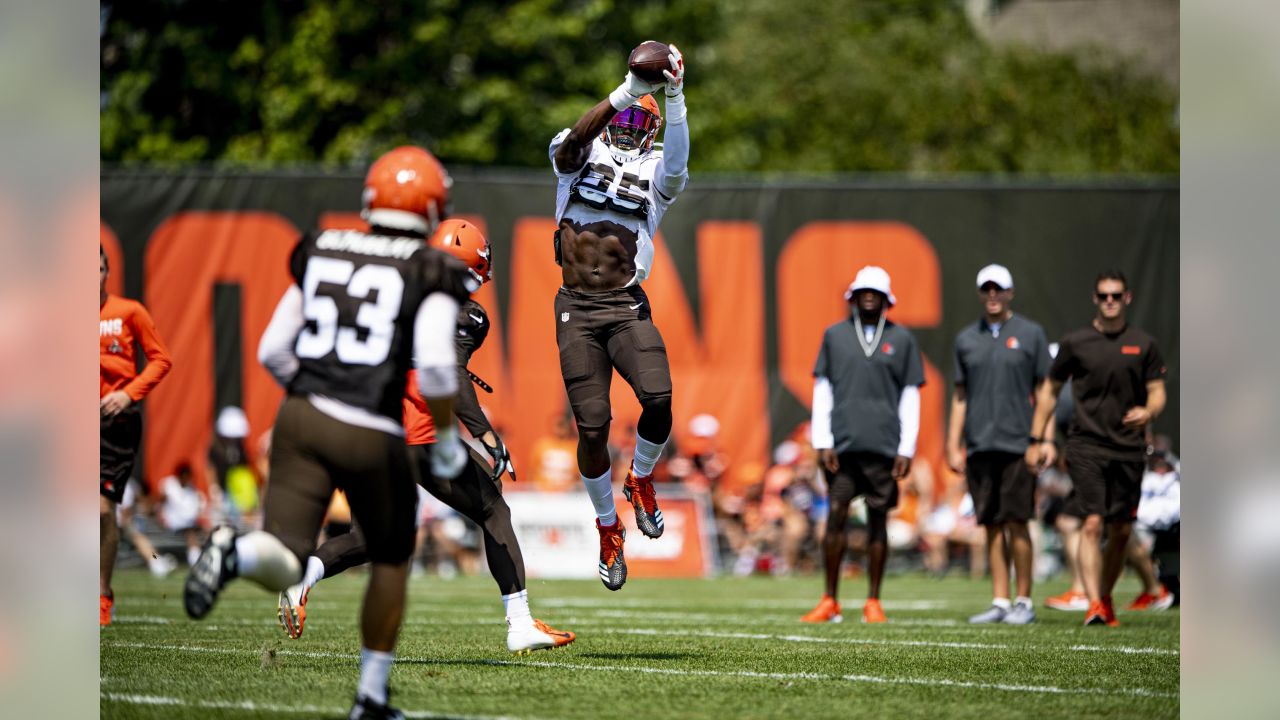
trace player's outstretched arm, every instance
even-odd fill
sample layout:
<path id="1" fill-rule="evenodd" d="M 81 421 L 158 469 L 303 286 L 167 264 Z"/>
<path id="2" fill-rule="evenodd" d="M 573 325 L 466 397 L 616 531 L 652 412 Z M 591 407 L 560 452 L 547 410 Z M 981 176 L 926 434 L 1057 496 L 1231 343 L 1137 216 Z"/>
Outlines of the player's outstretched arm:
<path id="1" fill-rule="evenodd" d="M 688 178 L 688 164 L 690 143 L 683 89 L 685 69 L 683 58 L 676 45 L 669 45 L 670 52 L 668 59 L 672 69 L 664 72 L 666 78 L 665 91 L 665 126 L 663 138 L 663 155 L 655 176 L 659 191 L 668 199 L 672 199 L 685 188 Z"/>
<path id="2" fill-rule="evenodd" d="M 554 160 L 556 170 L 561 173 L 571 173 L 583 168 L 589 156 L 591 145 L 617 113 L 635 103 L 642 97 L 657 90 L 662 85 L 644 82 L 628 71 L 623 82 L 613 92 L 581 117 L 555 151 Z"/>
<path id="3" fill-rule="evenodd" d="M 454 409 L 454 402 L 458 390 L 457 355 L 453 339 L 456 333 L 459 304 L 453 296 L 443 292 L 433 292 L 424 299 L 415 316 L 413 340 L 415 367 L 421 393 L 435 422 L 438 439 L 430 447 L 431 469 L 438 477 L 455 478 L 461 471 L 467 462 L 467 454 L 459 438 Z"/>

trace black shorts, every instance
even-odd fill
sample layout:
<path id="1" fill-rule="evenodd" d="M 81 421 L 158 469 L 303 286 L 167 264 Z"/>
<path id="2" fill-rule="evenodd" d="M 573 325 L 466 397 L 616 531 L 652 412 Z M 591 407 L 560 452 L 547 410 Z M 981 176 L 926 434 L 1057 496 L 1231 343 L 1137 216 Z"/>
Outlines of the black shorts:
<path id="1" fill-rule="evenodd" d="M 560 288 L 554 303 L 557 341 L 562 375 L 578 427 L 589 429 L 603 429 L 611 420 L 609 393 L 614 367 L 632 388 L 641 403 L 651 398 L 670 397 L 672 389 L 670 369 L 663 339 L 652 321 L 650 304 L 642 288 L 633 286 L 616 290 L 590 293 Z"/>
<path id="2" fill-rule="evenodd" d="M 983 526 L 1009 522 L 1026 522 L 1034 517 L 1034 495 L 1036 480 L 1026 467 L 1023 455 L 996 451 L 974 453 L 968 456 L 966 463 L 966 477 L 969 492 L 974 503 L 977 522 Z"/>
<path id="3" fill-rule="evenodd" d="M 872 453 L 847 452 L 839 454 L 839 471 L 833 475 L 824 470 L 831 507 L 846 504 L 859 495 L 864 497 L 868 508 L 887 512 L 898 505 L 899 493 L 898 483 L 892 473 L 894 458 Z"/>
<path id="4" fill-rule="evenodd" d="M 100 494 L 117 504 L 121 502 L 130 476 L 135 465 L 142 434 L 141 408 L 135 404 L 110 418 L 102 418 L 100 422 Z"/>
<path id="5" fill-rule="evenodd" d="M 1089 448 L 1069 444 L 1066 451 L 1067 469 L 1074 485 L 1062 514 L 1083 518 L 1093 515 L 1101 515 L 1105 522 L 1132 522 L 1136 517 L 1141 495 L 1141 480 L 1146 465 L 1142 459 L 1124 459 L 1116 458 Z"/>
<path id="6" fill-rule="evenodd" d="M 263 529 L 280 539 L 304 563 L 314 550 L 316 539 L 335 488 L 344 490 L 354 520 L 364 532 L 371 563 L 401 564 L 409 559 L 414 547 L 417 470 L 403 437 L 342 422 L 319 411 L 305 398 L 290 395 L 281 406 L 273 433 L 269 480 L 264 505 Z"/>

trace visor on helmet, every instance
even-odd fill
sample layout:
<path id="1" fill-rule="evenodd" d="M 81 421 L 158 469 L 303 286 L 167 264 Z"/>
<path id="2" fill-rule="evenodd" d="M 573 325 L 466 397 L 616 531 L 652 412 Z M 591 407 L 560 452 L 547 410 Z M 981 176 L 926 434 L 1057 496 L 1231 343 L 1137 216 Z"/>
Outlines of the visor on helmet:
<path id="1" fill-rule="evenodd" d="M 648 139 L 657 129 L 658 121 L 652 114 L 637 106 L 631 106 L 617 113 L 606 128 L 606 141 L 611 145 L 621 150 L 632 150 L 644 148 Z"/>

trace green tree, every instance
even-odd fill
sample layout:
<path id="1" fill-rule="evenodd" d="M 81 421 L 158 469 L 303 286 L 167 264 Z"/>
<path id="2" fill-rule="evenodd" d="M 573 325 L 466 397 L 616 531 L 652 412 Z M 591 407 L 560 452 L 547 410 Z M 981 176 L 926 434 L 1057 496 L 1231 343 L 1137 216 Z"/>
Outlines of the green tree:
<path id="1" fill-rule="evenodd" d="M 648 37 L 677 43 L 686 52 L 694 171 L 819 173 L 861 171 L 987 172 L 1177 172 L 1178 148 L 1174 93 L 1118 64 L 1084 66 L 1069 56 L 992 48 L 975 36 L 956 3 L 926 0 L 848 2 L 743 0 L 734 3 L 591 0 L 440 0 L 369 3 L 356 0 L 271 1 L 249 4 L 222 1 L 142 0 L 111 7 L 102 43 L 101 153 L 106 163 L 179 165 L 206 163 L 237 167 L 360 166 L 395 144 L 420 143 L 453 164 L 545 167 L 547 141 L 617 84 L 629 49 Z"/>

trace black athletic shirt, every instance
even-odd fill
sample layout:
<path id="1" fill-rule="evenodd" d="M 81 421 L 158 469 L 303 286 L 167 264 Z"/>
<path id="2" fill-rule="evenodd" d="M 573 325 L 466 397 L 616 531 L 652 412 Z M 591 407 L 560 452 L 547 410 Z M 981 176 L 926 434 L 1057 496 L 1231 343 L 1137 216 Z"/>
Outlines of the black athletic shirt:
<path id="1" fill-rule="evenodd" d="M 329 230 L 318 234 L 309 232 L 300 239 L 291 256 L 290 272 L 303 293 L 304 326 L 294 345 L 300 368 L 288 387 L 292 394 L 320 394 L 398 421 L 401 417 L 405 375 L 412 364 L 413 326 L 419 306 L 430 293 L 444 292 L 464 304 L 475 285 L 464 265 L 447 254 L 426 246 L 419 236 L 380 230 L 377 234 L 351 230 Z"/>
<path id="2" fill-rule="evenodd" d="M 1062 338 L 1049 376 L 1057 381 L 1071 380 L 1075 411 L 1068 433 L 1068 443 L 1098 451 L 1109 456 L 1126 459 L 1141 459 L 1145 446 L 1143 429 L 1123 426 L 1122 419 L 1129 409 L 1147 404 L 1146 382 L 1165 378 L 1166 367 L 1153 337 L 1129 325 L 1117 333 L 1103 333 L 1091 325 L 1069 333 Z"/>
<path id="3" fill-rule="evenodd" d="M 490 322 L 483 307 L 474 300 L 469 300 L 460 307 L 457 324 L 457 333 L 455 345 L 458 358 L 459 380 L 459 392 L 454 405 L 455 414 L 471 435 L 478 438 L 493 429 L 479 405 L 475 387 L 471 379 L 467 367 L 474 352 L 478 350 L 484 342 L 490 329 Z"/>

